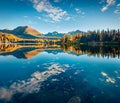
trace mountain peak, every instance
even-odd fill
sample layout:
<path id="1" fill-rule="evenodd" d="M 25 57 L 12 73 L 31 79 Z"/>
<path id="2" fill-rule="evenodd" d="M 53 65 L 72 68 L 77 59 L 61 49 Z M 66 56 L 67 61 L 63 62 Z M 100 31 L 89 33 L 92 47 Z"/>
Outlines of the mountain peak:
<path id="1" fill-rule="evenodd" d="M 46 36 L 54 36 L 61 37 L 65 34 L 63 33 L 59 33 L 56 31 L 52 32 L 48 32 L 47 34 L 43 34 Z"/>
<path id="2" fill-rule="evenodd" d="M 69 35 L 74 35 L 79 33 L 83 33 L 83 32 L 79 30 L 75 30 L 75 31 L 68 32 Z"/>
<path id="3" fill-rule="evenodd" d="M 6 28 L 3 30 L 12 30 L 10 28 Z"/>
<path id="4" fill-rule="evenodd" d="M 18 36 L 23 36 L 20 34 L 23 34 L 27 36 L 29 36 L 27 35 L 37 37 L 42 36 L 42 34 L 36 30 L 31 27 L 27 26 L 19 26 L 13 30 L 14 33 L 20 35 Z"/>
<path id="5" fill-rule="evenodd" d="M 31 27 L 27 26 L 19 26 L 13 30 L 21 30 L 19 29 L 24 30 L 28 28 L 33 29 Z"/>
<path id="6" fill-rule="evenodd" d="M 29 26 L 18 26 L 18 27 L 12 30 L 8 29 L 0 30 L 1 32 L 5 33 L 9 33 L 13 34 L 18 37 L 23 38 L 36 38 L 42 36 L 42 33 L 41 33 Z"/>

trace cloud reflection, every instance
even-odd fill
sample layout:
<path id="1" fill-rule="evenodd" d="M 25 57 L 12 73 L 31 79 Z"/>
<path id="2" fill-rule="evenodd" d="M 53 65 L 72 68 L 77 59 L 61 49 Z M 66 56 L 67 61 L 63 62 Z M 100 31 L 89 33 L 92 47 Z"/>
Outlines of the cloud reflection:
<path id="1" fill-rule="evenodd" d="M 101 72 L 102 76 L 104 76 L 106 78 L 106 82 L 109 82 L 114 84 L 116 81 L 114 78 L 109 77 L 107 73 L 103 72 Z"/>
<path id="2" fill-rule="evenodd" d="M 41 85 L 41 83 L 45 81 L 50 77 L 56 75 L 58 75 L 66 71 L 65 70 L 64 68 L 61 68 L 61 66 L 57 64 L 51 64 L 53 65 L 49 66 L 47 70 L 42 72 L 40 72 L 38 71 L 32 74 L 31 77 L 26 80 L 23 80 L 15 82 L 11 85 L 10 86 L 9 88 L 5 88 L 4 86 L 4 88 L 0 88 L 0 99 L 2 99 L 8 101 L 12 98 L 13 95 L 17 93 L 21 93 L 26 94 L 35 93 L 39 92 Z"/>

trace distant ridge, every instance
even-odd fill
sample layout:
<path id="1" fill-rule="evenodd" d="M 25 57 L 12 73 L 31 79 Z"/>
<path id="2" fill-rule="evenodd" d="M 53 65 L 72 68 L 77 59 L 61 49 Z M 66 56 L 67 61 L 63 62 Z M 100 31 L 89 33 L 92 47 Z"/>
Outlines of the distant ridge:
<path id="1" fill-rule="evenodd" d="M 60 37 L 64 36 L 65 33 L 59 33 L 56 31 L 52 32 L 48 32 L 47 34 L 44 34 L 44 36 L 55 36 Z"/>
<path id="2" fill-rule="evenodd" d="M 74 31 L 73 31 L 66 33 L 58 33 L 57 31 L 51 32 L 46 33 L 48 34 L 44 34 L 44 36 L 54 36 L 61 37 L 67 34 L 67 35 L 71 35 L 72 36 L 77 34 L 81 34 L 82 33 L 83 34 L 85 32 L 78 30 Z"/>
<path id="3" fill-rule="evenodd" d="M 67 33 L 67 34 L 72 36 L 78 34 L 83 34 L 85 32 L 78 30 L 74 31 L 72 31 Z"/>

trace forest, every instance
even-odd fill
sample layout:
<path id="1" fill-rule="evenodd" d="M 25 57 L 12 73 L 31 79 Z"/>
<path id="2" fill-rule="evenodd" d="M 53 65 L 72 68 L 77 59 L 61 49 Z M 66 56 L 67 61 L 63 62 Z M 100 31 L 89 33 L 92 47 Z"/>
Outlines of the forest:
<path id="1" fill-rule="evenodd" d="M 84 43 L 82 44 L 90 43 L 115 43 L 120 44 L 120 30 L 119 29 L 117 30 L 111 30 L 107 29 L 109 30 L 103 30 L 99 31 L 101 30 L 93 31 L 84 32 L 82 33 L 76 34 L 72 36 L 68 34 L 66 34 L 61 38 L 61 42 L 64 44 L 77 44 L 75 43 L 80 44 Z"/>

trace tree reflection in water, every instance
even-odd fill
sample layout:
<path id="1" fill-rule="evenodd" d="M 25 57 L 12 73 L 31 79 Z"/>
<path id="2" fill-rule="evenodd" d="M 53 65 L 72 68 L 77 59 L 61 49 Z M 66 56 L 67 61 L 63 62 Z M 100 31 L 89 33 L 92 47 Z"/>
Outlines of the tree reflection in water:
<path id="1" fill-rule="evenodd" d="M 63 52 L 70 53 L 76 55 L 80 55 L 87 54 L 89 56 L 94 56 L 109 57 L 107 58 L 111 57 L 113 58 L 118 57 L 119 59 L 120 55 L 120 47 L 118 46 L 109 46 L 111 45 L 105 46 L 91 46 L 85 45 L 75 46 L 59 45 L 55 44 L 53 45 L 37 44 L 1 44 L 0 47 L 0 55 L 11 55 L 15 56 L 14 54 L 18 53 L 19 55 L 18 51 L 19 52 L 21 52 L 20 54 L 23 53 L 24 54 L 26 58 L 30 58 L 33 57 L 41 52 L 46 50 L 50 50 L 52 52 L 50 53 L 55 53 L 54 51 L 58 50 L 62 50 Z"/>

